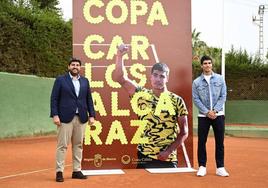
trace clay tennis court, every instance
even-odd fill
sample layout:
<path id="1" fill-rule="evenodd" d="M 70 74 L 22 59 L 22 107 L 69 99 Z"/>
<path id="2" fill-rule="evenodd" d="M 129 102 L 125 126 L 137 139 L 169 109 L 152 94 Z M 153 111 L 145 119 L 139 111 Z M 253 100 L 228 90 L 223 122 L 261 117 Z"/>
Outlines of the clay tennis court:
<path id="1" fill-rule="evenodd" d="M 180 187 L 187 187 L 191 188 L 196 187 L 218 187 L 244 187 L 242 188 L 253 187 L 260 188 L 268 187 L 268 139 L 250 138 L 244 138 L 226 137 L 225 141 L 226 155 L 226 166 L 230 174 L 229 178 L 215 176 L 214 153 L 214 142 L 213 137 L 209 137 L 208 142 L 208 174 L 204 177 L 196 177 L 194 173 L 153 174 L 143 170 L 129 169 L 124 171 L 125 175 L 113 175 L 91 176 L 86 180 L 75 180 L 71 179 L 71 149 L 68 150 L 67 165 L 65 172 L 65 183 L 55 183 L 54 161 L 56 140 L 55 136 L 44 137 L 6 140 L 0 140 L 0 187 L 7 188 L 39 188 L 44 187 L 48 188 L 61 187 L 67 188 L 72 187 L 103 188 L 107 187 L 121 188 L 125 187 L 130 188 L 134 187 L 137 188 L 154 188 L 163 187 L 167 188 Z M 194 168 L 197 168 L 196 151 L 196 146 L 197 138 L 194 136 Z"/>

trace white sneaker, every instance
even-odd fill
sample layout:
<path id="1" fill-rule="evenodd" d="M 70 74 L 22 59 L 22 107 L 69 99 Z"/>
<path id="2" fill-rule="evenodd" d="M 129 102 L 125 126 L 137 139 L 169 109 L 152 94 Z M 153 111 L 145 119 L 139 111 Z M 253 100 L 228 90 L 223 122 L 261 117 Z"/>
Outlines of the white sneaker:
<path id="1" fill-rule="evenodd" d="M 221 168 L 217 168 L 216 171 L 216 175 L 224 177 L 228 177 L 229 175 L 229 174 L 224 167 L 219 167 Z"/>
<path id="2" fill-rule="evenodd" d="M 198 176 L 202 177 L 206 175 L 207 171 L 206 172 L 206 167 L 202 166 L 200 166 L 198 170 L 197 175 Z"/>

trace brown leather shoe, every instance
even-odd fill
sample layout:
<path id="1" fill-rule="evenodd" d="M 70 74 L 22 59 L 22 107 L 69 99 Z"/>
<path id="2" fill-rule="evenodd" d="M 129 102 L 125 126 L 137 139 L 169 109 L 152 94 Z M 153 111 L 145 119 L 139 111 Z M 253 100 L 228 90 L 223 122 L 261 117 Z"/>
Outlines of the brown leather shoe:
<path id="1" fill-rule="evenodd" d="M 76 171 L 78 172 L 73 172 L 72 174 L 72 178 L 75 179 L 87 179 L 87 176 L 83 175 L 81 171 Z"/>
<path id="2" fill-rule="evenodd" d="M 56 173 L 56 182 L 64 182 L 63 173 L 59 171 L 59 172 Z"/>

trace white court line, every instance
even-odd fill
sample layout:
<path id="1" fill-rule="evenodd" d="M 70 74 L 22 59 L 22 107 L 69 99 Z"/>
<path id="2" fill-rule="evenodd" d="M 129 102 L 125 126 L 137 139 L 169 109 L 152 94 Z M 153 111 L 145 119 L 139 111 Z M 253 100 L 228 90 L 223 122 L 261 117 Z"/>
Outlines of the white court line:
<path id="1" fill-rule="evenodd" d="M 42 172 L 51 170 L 55 170 L 55 168 L 46 168 L 48 169 L 44 169 L 32 171 L 21 173 L 11 175 L 5 176 L 0 177 L 0 180 L 9 178 L 21 176 L 31 174 Z M 65 167 L 72 166 L 70 165 L 65 165 Z"/>

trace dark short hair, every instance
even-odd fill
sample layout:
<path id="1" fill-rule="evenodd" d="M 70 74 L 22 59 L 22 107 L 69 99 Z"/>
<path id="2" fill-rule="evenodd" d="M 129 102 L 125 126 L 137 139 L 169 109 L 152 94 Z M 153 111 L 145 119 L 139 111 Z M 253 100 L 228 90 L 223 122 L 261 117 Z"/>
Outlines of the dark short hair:
<path id="1" fill-rule="evenodd" d="M 204 55 L 201 59 L 200 61 L 201 65 L 202 65 L 204 61 L 209 60 L 212 62 L 213 62 L 212 58 L 206 55 Z"/>
<path id="2" fill-rule="evenodd" d="M 154 64 L 151 70 L 151 75 L 155 69 L 156 70 L 161 71 L 166 73 L 166 75 L 169 75 L 169 67 L 164 63 L 159 62 L 159 63 Z"/>
<path id="3" fill-rule="evenodd" d="M 73 57 L 71 57 L 69 61 L 69 65 L 68 63 L 69 66 L 72 62 L 78 62 L 80 65 L 81 67 L 81 60 L 77 58 Z"/>

